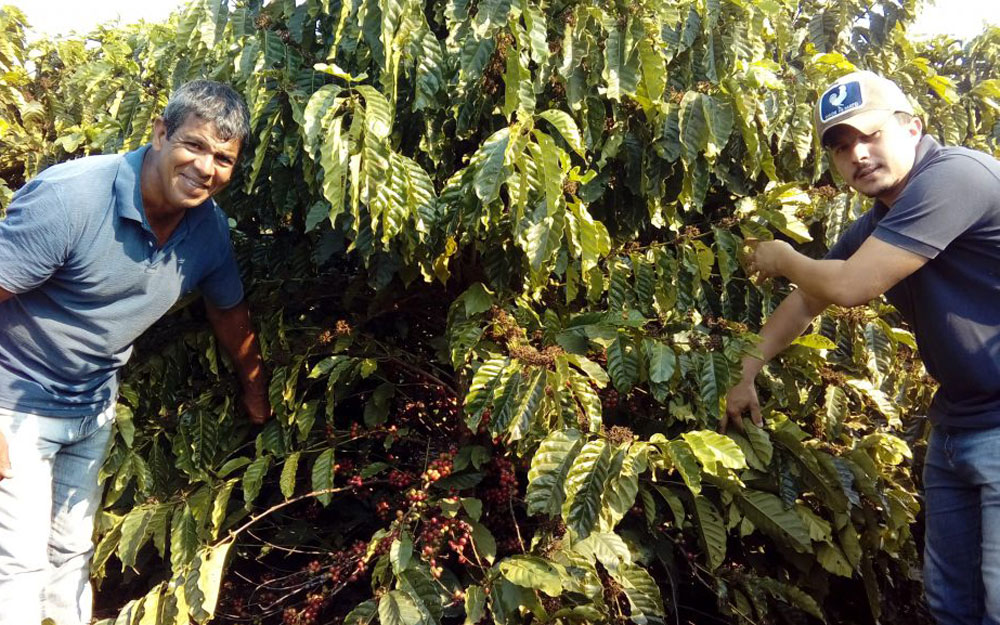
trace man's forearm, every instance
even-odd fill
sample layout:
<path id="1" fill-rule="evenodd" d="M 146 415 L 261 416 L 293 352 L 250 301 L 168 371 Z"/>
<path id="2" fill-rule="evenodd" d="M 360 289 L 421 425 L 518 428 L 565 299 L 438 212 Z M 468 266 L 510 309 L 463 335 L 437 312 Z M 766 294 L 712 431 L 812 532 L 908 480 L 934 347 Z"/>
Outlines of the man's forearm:
<path id="1" fill-rule="evenodd" d="M 825 259 L 821 260 L 815 260 L 792 250 L 788 255 L 782 267 L 782 272 L 787 279 L 815 300 L 845 306 L 853 306 L 868 300 L 869 298 L 861 302 L 854 302 L 858 295 L 845 288 L 845 269 L 846 261 Z"/>
<path id="2" fill-rule="evenodd" d="M 267 380 L 256 334 L 251 323 L 248 306 L 244 302 L 232 308 L 223 311 L 207 305 L 208 318 L 219 343 L 232 362 L 244 392 L 263 395 L 267 395 Z"/>
<path id="3" fill-rule="evenodd" d="M 798 288 L 790 294 L 775 310 L 760 331 L 761 342 L 757 345 L 763 358 L 747 357 L 743 359 L 743 381 L 752 381 L 767 362 L 791 344 L 827 306 L 828 302 L 812 296 Z"/>

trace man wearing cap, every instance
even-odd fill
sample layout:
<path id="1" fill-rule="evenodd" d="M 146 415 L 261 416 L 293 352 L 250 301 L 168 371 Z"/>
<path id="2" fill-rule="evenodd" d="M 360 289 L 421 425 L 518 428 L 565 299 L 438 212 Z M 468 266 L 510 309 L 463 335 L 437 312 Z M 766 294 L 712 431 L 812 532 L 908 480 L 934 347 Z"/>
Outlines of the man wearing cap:
<path id="1" fill-rule="evenodd" d="M 183 295 L 198 289 L 205 298 L 209 321 L 221 347 L 230 355 L 243 389 L 242 402 L 249 420 L 260 423 L 270 417 L 266 378 L 229 238 L 228 220 L 211 198 L 228 183 L 250 132 L 246 104 L 232 88 L 210 81 L 195 81 L 178 88 L 153 126 L 151 144 L 123 155 L 91 156 L 48 168 L 18 190 L 0 226 L 0 625 L 38 625 L 44 618 L 59 625 L 90 624 L 91 616 L 90 568 L 94 516 L 100 500 L 98 471 L 107 453 L 117 393 L 117 373 L 130 357 L 133 342 Z"/>
<path id="2" fill-rule="evenodd" d="M 940 624 L 1000 623 L 1000 163 L 990 155 L 960 147 L 944 147 L 922 132 L 922 125 L 902 91 L 893 83 L 870 72 L 854 72 L 834 82 L 818 100 L 815 119 L 818 134 L 838 172 L 852 188 L 877 201 L 844 234 L 822 261 L 807 258 L 782 241 L 761 242 L 750 256 L 750 269 L 763 278 L 785 277 L 797 287 L 772 314 L 761 331 L 761 359 L 744 359 L 742 380 L 728 392 L 723 431 L 730 420 L 740 428 L 746 411 L 759 426 L 762 420 L 753 381 L 765 362 L 787 347 L 829 305 L 858 306 L 884 294 L 913 329 L 927 370 L 940 384 L 928 414 L 933 424 L 924 471 L 926 510 L 925 589 L 930 609 Z"/>

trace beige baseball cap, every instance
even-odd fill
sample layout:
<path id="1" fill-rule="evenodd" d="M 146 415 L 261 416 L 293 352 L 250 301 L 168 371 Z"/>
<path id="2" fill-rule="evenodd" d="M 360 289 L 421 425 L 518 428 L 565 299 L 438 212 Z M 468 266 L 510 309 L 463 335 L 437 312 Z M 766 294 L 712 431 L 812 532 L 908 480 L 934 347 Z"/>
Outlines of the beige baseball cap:
<path id="1" fill-rule="evenodd" d="M 822 144 L 826 133 L 830 128 L 840 124 L 848 124 L 864 134 L 870 134 L 881 128 L 892 114 L 899 112 L 915 115 L 913 107 L 901 89 L 893 82 L 869 71 L 856 71 L 841 77 L 825 90 L 817 102 L 814 119 L 815 126 Z"/>

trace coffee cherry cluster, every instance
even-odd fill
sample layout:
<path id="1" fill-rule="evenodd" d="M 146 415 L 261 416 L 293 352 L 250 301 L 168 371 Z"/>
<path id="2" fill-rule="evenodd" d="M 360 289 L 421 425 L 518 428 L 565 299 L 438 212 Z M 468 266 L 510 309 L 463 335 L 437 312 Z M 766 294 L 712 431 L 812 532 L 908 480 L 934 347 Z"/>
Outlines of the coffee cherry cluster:
<path id="1" fill-rule="evenodd" d="M 453 468 L 453 460 L 454 454 L 442 453 L 438 458 L 430 462 L 426 471 L 421 475 L 424 482 L 430 484 L 450 475 Z"/>
<path id="2" fill-rule="evenodd" d="M 438 516 L 432 516 L 426 523 L 418 539 L 418 545 L 422 545 L 421 554 L 431 567 L 431 573 L 435 578 L 439 578 L 443 572 L 443 568 L 438 565 L 438 557 L 448 557 L 454 553 L 459 564 L 464 564 L 469 561 L 464 551 L 471 542 L 471 526 L 465 521 L 458 519 L 444 519 Z M 448 551 L 444 551 L 447 544 Z"/>
<path id="3" fill-rule="evenodd" d="M 291 607 L 285 609 L 283 613 L 283 621 L 284 625 L 312 625 L 317 622 L 320 611 L 326 602 L 327 598 L 321 593 L 313 593 L 307 597 L 305 606 L 301 610 Z"/>
<path id="4" fill-rule="evenodd" d="M 398 490 L 402 490 L 408 486 L 414 481 L 414 477 L 409 472 L 393 469 L 388 476 L 388 480 L 391 487 Z"/>
<path id="5" fill-rule="evenodd" d="M 615 389 L 608 387 L 601 395 L 602 404 L 605 410 L 611 411 L 615 410 L 618 406 L 620 398 L 616 390 Z"/>
<path id="6" fill-rule="evenodd" d="M 490 464 L 490 472 L 496 475 L 497 481 L 497 486 L 486 489 L 484 496 L 486 501 L 496 507 L 506 505 L 516 492 L 518 485 L 513 463 L 506 459 L 501 457 L 495 457 Z"/>

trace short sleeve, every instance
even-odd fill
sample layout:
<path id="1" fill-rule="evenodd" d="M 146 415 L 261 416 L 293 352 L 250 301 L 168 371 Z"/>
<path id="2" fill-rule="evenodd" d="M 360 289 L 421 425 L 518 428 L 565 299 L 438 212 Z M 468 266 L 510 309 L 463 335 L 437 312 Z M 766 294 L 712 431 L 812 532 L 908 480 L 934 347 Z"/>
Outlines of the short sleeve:
<path id="1" fill-rule="evenodd" d="M 219 309 L 229 309 L 240 303 L 244 297 L 244 289 L 228 232 L 228 227 L 224 215 L 216 208 L 215 222 L 218 232 L 217 241 L 220 251 L 218 260 L 214 268 L 208 272 L 199 284 L 201 292 L 211 305 Z"/>
<path id="2" fill-rule="evenodd" d="M 830 260 L 846 260 L 854 254 L 871 234 L 874 229 L 874 218 L 877 208 L 873 208 L 861 216 L 852 224 L 847 229 L 823 258 Z"/>
<path id="3" fill-rule="evenodd" d="M 910 181 L 886 216 L 880 221 L 873 234 L 882 241 L 930 259 L 934 258 L 956 239 L 972 228 L 985 217 L 996 199 L 989 194 L 996 188 L 996 180 L 986 168 L 974 158 L 961 154 L 950 155 L 930 164 Z"/>
<path id="4" fill-rule="evenodd" d="M 7 210 L 6 218 L 0 222 L 0 287 L 14 294 L 24 293 L 38 287 L 51 277 L 65 262 L 72 245 L 72 226 L 57 189 L 54 185 L 36 179 L 28 183 L 17 192 Z"/>

